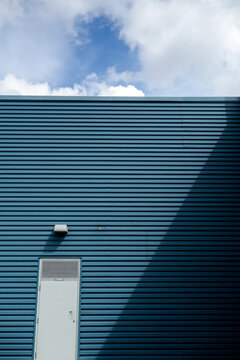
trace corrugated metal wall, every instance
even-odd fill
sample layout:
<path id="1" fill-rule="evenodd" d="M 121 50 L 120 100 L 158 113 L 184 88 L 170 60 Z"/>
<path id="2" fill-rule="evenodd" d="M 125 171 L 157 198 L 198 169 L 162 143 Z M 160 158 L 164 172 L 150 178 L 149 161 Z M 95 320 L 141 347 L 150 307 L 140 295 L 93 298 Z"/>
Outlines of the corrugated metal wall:
<path id="1" fill-rule="evenodd" d="M 40 256 L 78 256 L 82 258 L 80 360 L 138 359 L 183 360 L 216 359 L 240 359 L 239 335 L 240 331 L 240 294 L 239 277 L 240 271 L 239 212 L 240 189 L 239 176 L 240 125 L 239 120 L 240 110 L 239 99 L 122 99 L 60 98 L 0 97 L 0 250 L 0 287 L 0 359 L 5 360 L 32 359 L 33 348 L 38 262 Z M 52 232 L 55 223 L 68 223 L 70 232 L 63 240 L 56 240 Z"/>

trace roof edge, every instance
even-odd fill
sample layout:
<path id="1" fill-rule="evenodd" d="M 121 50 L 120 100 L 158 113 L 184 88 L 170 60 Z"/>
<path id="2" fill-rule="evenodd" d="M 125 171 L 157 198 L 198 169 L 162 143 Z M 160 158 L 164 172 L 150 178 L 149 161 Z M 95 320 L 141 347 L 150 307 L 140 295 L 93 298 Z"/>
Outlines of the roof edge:
<path id="1" fill-rule="evenodd" d="M 44 96 L 36 96 L 14 95 L 0 95 L 0 101 L 3 100 L 9 101 L 12 100 L 20 101 L 18 100 L 28 100 L 32 101 L 36 100 L 47 101 L 65 100 L 72 101 L 108 101 L 112 102 L 127 101 L 131 102 L 132 101 L 137 101 L 142 102 L 146 101 L 153 102 L 182 102 L 186 101 L 193 102 L 211 102 L 226 101 L 224 102 L 231 101 L 240 101 L 240 97 L 210 97 L 212 96 L 206 97 L 144 97 L 146 96 L 140 97 L 120 97 L 90 96 L 50 96 L 52 95 Z"/>

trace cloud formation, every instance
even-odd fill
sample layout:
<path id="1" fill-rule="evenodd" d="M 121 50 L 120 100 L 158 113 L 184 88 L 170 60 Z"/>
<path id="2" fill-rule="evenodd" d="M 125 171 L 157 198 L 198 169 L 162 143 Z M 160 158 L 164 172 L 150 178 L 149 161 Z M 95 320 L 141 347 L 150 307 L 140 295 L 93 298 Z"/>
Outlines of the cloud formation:
<path id="1" fill-rule="evenodd" d="M 52 95 L 59 96 L 57 95 L 66 96 L 135 96 L 144 96 L 143 92 L 132 85 L 123 86 L 121 85 L 114 86 L 110 85 L 103 81 L 99 81 L 96 74 L 92 74 L 87 77 L 81 84 L 74 84 L 73 87 L 67 87 L 51 88 L 47 82 L 41 83 L 34 83 L 28 82 L 22 78 L 17 78 L 14 74 L 9 74 L 2 80 L 0 80 L 0 95 Z"/>
<path id="2" fill-rule="evenodd" d="M 113 66 L 105 71 L 105 75 L 99 80 L 86 82 L 87 75 L 80 81 L 80 85 L 73 85 L 60 91 L 80 92 L 83 87 L 87 94 L 106 92 L 125 91 L 130 94 L 138 90 L 139 83 L 148 95 L 175 95 L 179 96 L 202 95 L 213 95 L 217 96 L 240 95 L 240 77 L 238 69 L 240 60 L 240 2 L 236 0 L 168 0 L 120 0 L 116 2 L 111 0 L 42 0 L 0 0 L 0 41 L 1 45 L 0 72 L 1 86 L 6 83 L 6 74 L 14 74 L 16 79 L 24 79 L 27 84 L 32 83 L 51 93 L 56 90 L 50 90 L 49 83 L 54 87 L 58 87 L 68 70 L 69 59 L 73 56 L 74 46 L 81 46 L 87 31 L 87 25 L 99 16 L 105 16 L 113 23 L 120 39 L 137 54 L 141 69 L 133 73 L 127 69 L 119 74 Z M 95 83 L 96 89 L 91 88 Z"/>
<path id="3" fill-rule="evenodd" d="M 171 0 L 167 1 L 151 0 L 132 1 L 132 7 L 122 18 L 122 25 L 120 35 L 130 47 L 137 48 L 142 66 L 139 76 L 147 85 L 151 89 L 155 89 L 172 94 L 176 93 L 228 95 L 234 93 L 239 93 L 240 87 L 239 83 L 238 66 L 240 59 L 240 3 L 236 1 L 216 0 L 200 0 L 196 1 L 186 0 Z"/>

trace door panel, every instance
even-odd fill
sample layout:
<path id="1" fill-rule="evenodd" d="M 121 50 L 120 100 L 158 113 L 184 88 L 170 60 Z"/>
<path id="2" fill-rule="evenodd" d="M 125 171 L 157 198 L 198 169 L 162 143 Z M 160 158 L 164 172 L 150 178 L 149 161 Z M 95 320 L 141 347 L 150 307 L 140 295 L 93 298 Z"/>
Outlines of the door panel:
<path id="1" fill-rule="evenodd" d="M 61 261 L 44 259 L 44 264 L 41 263 L 40 270 L 38 304 L 35 348 L 35 360 L 76 360 L 77 356 L 78 338 L 78 321 L 79 287 L 79 263 L 76 271 L 73 275 L 69 269 L 73 264 L 68 263 L 71 261 L 79 261 L 74 259 L 72 260 L 67 259 L 68 264 L 64 264 L 62 258 Z M 45 262 L 52 261 L 51 264 Z M 47 268 L 51 270 L 46 271 Z"/>

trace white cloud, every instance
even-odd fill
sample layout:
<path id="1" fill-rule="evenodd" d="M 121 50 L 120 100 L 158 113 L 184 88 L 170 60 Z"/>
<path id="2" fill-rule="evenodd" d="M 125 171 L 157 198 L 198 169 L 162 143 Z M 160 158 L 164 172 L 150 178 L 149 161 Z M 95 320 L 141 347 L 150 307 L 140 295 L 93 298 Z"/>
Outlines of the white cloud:
<path id="1" fill-rule="evenodd" d="M 2 78 L 8 73 L 13 73 L 30 81 L 37 82 L 49 81 L 53 83 L 57 81 L 61 82 L 62 78 L 64 77 L 68 62 L 71 58 L 74 50 L 70 41 L 71 37 L 67 30 L 65 25 L 58 19 L 50 16 L 48 9 L 41 0 L 0 0 L 0 24 L 3 17 L 4 21 L 0 30 L 0 78 Z"/>
<path id="2" fill-rule="evenodd" d="M 76 84 L 72 87 L 63 87 L 52 89 L 47 82 L 43 83 L 33 83 L 29 82 L 22 78 L 19 78 L 12 74 L 8 74 L 3 80 L 0 80 L 0 95 L 39 95 L 41 96 L 46 95 L 79 96 L 144 96 L 143 92 L 132 85 L 123 86 L 121 85 L 114 86 L 110 85 L 103 81 L 99 81 L 96 74 L 92 74 L 85 79 L 81 84 Z"/>
<path id="3" fill-rule="evenodd" d="M 114 82 L 112 83 L 121 82 L 127 83 L 136 81 L 136 73 L 129 71 L 117 72 L 114 66 L 107 68 L 107 72 L 106 75 L 109 82 Z"/>
<path id="4" fill-rule="evenodd" d="M 151 89 L 155 89 L 172 94 L 176 93 L 180 95 L 187 92 L 189 94 L 207 93 L 220 95 L 225 94 L 229 95 L 240 91 L 240 77 L 238 70 L 238 66 L 240 59 L 240 3 L 235 1 L 217 0 L 200 0 L 195 2 L 190 0 L 171 0 L 167 1 L 155 0 L 138 0 L 132 2 L 132 8 L 121 17 L 122 24 L 120 35 L 130 47 L 138 49 L 142 68 L 138 75 L 147 85 Z M 224 86 L 232 82 L 234 76 L 238 78 L 239 87 Z"/>
<path id="5" fill-rule="evenodd" d="M 96 74 L 92 74 L 86 78 L 82 83 L 82 86 L 86 89 L 87 95 L 96 96 L 96 95 L 103 96 L 144 96 L 144 94 L 142 90 L 137 89 L 134 85 L 130 84 L 126 86 L 120 85 L 118 85 L 114 86 L 109 83 L 106 81 L 99 81 L 97 76 Z"/>
<path id="6" fill-rule="evenodd" d="M 22 94 L 29 95 L 42 95 L 46 94 L 47 96 L 50 92 L 50 89 L 47 83 L 35 84 L 29 83 L 25 80 L 21 78 L 17 78 L 16 76 L 12 74 L 8 74 L 3 80 L 0 80 L 0 94 L 3 95 L 24 95 Z"/>
<path id="7" fill-rule="evenodd" d="M 240 90 L 240 77 L 238 70 L 240 59 L 240 2 L 235 0 L 122 0 L 115 2 L 108 0 L 83 2 L 79 0 L 71 0 L 67 3 L 63 0 L 44 1 L 47 6 L 51 3 L 52 12 L 57 11 L 68 23 L 68 28 L 74 28 L 74 22 L 78 16 L 86 19 L 103 14 L 111 18 L 119 28 L 119 35 L 129 47 L 138 51 L 139 58 L 141 65 L 141 70 L 134 74 L 127 71 L 119 73 L 109 70 L 109 76 L 114 81 L 122 81 L 126 83 L 133 80 L 144 82 L 149 90 L 170 95 L 231 95 L 238 94 Z"/>
<path id="8" fill-rule="evenodd" d="M 12 24 L 16 25 L 21 18 L 23 18 L 24 14 L 23 9 L 19 0 L 0 0 L 0 29 L 6 25 L 8 24 Z"/>
<path id="9" fill-rule="evenodd" d="M 139 96 L 144 96 L 144 95 L 143 91 L 136 88 L 135 86 L 131 85 L 125 86 L 120 85 L 116 86 L 112 86 L 104 87 L 101 91 L 99 95 L 102 96 L 134 96 L 132 97 Z"/>
<path id="10" fill-rule="evenodd" d="M 114 1 L 110 0 L 34 0 L 30 1 L 16 0 L 0 0 L 0 41 L 1 45 L 0 66 L 0 77 L 3 78 L 8 73 L 14 73 L 18 77 L 35 83 L 54 82 L 60 83 L 68 67 L 69 60 L 73 55 L 73 42 L 80 44 L 84 39 L 84 32 L 79 32 L 79 26 L 84 26 L 93 19 L 100 15 L 108 16 L 114 23 L 119 32 L 119 36 L 129 47 L 137 52 L 141 66 L 140 70 L 136 72 L 125 71 L 118 73 L 113 67 L 109 69 L 104 81 L 95 84 L 100 94 L 100 83 L 105 92 L 114 84 L 114 88 L 121 86 L 125 89 L 137 83 L 142 82 L 149 93 L 161 95 L 240 95 L 240 74 L 238 70 L 240 61 L 240 2 L 236 0 L 125 0 Z"/>

